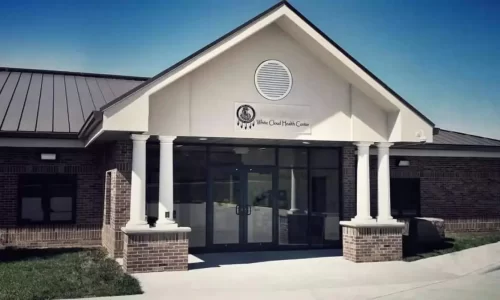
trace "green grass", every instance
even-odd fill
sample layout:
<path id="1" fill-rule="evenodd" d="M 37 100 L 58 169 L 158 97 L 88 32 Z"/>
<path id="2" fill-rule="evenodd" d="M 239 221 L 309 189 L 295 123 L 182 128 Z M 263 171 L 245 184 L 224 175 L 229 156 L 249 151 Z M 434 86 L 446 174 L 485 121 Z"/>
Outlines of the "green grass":
<path id="1" fill-rule="evenodd" d="M 404 261 L 414 261 L 419 259 L 431 257 L 463 250 L 488 244 L 493 243 L 500 242 L 500 232 L 496 232 L 494 233 L 470 233 L 448 234 L 446 239 L 441 244 L 430 247 L 424 247 L 413 244 L 411 241 L 404 241 Z"/>
<path id="2" fill-rule="evenodd" d="M 99 249 L 66 249 L 28 250 L 9 249 L 0 251 L 0 299 L 21 299 L 26 300 L 39 299 L 73 298 L 138 294 L 142 293 L 139 283 L 135 278 L 123 272 L 121 268 L 114 260 L 107 258 L 105 252 Z"/>

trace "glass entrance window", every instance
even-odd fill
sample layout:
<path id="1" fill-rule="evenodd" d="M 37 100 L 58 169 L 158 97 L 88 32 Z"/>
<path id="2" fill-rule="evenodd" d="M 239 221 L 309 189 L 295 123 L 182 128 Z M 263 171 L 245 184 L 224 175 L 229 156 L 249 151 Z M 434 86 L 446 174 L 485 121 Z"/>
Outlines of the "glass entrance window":
<path id="1" fill-rule="evenodd" d="M 313 169 L 311 172 L 311 207 L 310 228 L 311 240 L 312 244 L 330 244 L 340 239 L 340 230 L 339 223 L 340 219 L 339 210 L 339 171 L 332 169 Z"/>
<path id="2" fill-rule="evenodd" d="M 307 169 L 281 169 L 279 172 L 279 188 L 278 192 L 279 210 L 278 222 L 279 232 L 279 244 L 286 245 L 299 244 L 308 244 L 308 186 Z"/>
<path id="3" fill-rule="evenodd" d="M 202 146 L 182 145 L 174 145 L 174 208 L 173 217 L 180 226 L 190 227 L 192 231 L 189 235 L 189 247 L 206 247 L 206 228 L 207 176 L 207 152 L 206 147 Z M 148 216 L 148 220 L 151 224 L 155 223 L 158 217 L 159 189 L 159 161 L 160 157 L 158 145 L 148 144 L 147 155 L 147 179 L 146 202 L 146 211 Z"/>
<path id="4" fill-rule="evenodd" d="M 206 147 L 201 146 L 179 145 L 174 146 L 174 216 L 177 223 L 181 226 L 191 227 L 191 231 L 189 235 L 189 247 L 202 247 L 206 246 L 206 214 L 207 192 L 207 160 Z"/>

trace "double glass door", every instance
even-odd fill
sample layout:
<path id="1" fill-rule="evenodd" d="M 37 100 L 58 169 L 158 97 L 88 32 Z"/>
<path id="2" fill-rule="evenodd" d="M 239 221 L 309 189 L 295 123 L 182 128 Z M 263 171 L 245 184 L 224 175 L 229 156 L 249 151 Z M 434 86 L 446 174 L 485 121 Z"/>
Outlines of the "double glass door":
<path id="1" fill-rule="evenodd" d="M 242 167 L 213 167 L 210 173 L 211 199 L 212 213 L 213 243 L 214 247 L 248 248 L 252 246 L 260 246 L 271 245 L 274 240 L 275 209 L 274 192 L 276 184 L 275 168 L 240 166 Z"/>

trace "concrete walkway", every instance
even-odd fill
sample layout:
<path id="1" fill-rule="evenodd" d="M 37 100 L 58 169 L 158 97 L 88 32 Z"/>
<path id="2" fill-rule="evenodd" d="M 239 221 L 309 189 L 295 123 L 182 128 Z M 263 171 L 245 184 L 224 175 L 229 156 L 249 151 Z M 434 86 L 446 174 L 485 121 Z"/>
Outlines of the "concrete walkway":
<path id="1" fill-rule="evenodd" d="M 414 262 L 396 262 L 356 264 L 343 259 L 336 250 L 240 253 L 206 254 L 190 258 L 190 271 L 186 272 L 136 274 L 146 294 L 126 297 L 112 297 L 108 299 L 160 299 L 171 298 L 196 300 L 201 299 L 260 299 L 284 300 L 297 299 L 306 300 L 341 299 L 500 299 L 500 243 L 498 243 Z"/>

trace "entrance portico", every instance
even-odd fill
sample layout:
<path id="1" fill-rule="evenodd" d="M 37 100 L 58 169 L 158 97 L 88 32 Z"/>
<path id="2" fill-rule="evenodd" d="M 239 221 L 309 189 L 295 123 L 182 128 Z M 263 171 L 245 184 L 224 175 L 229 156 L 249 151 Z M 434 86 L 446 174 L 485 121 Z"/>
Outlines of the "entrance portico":
<path id="1" fill-rule="evenodd" d="M 347 259 L 358 261 L 397 259 L 401 257 L 401 224 L 391 217 L 389 150 L 392 144 L 431 142 L 434 124 L 354 60 L 287 3 L 283 2 L 185 60 L 104 106 L 99 115 L 84 126 L 87 143 L 132 134 L 133 146 L 130 200 L 130 220 L 123 229 L 126 235 L 135 234 L 135 245 L 147 244 L 145 251 L 158 244 L 175 249 L 175 243 L 181 241 L 182 255 L 187 255 L 187 233 L 193 226 L 193 235 L 201 246 L 230 248 L 245 245 L 271 246 L 296 244 L 303 245 L 343 243 Z M 377 148 L 377 216 L 370 215 L 370 147 Z M 159 141 L 158 162 L 153 166 L 158 174 L 148 177 L 146 152 L 148 137 Z M 175 154 L 189 149 L 180 139 L 195 141 L 191 147 L 203 148 L 189 153 L 188 165 L 176 166 L 182 159 Z M 152 210 L 158 219 L 152 229 L 146 225 L 146 201 L 149 217 Z M 357 156 L 343 157 L 344 149 L 356 146 Z M 355 215 L 341 213 L 342 205 L 356 207 Z M 375 252 L 362 252 L 369 243 L 375 243 Z M 146 194 L 158 194 L 152 204 Z M 186 177 L 177 183 L 176 172 Z M 178 224 L 184 217 L 191 221 L 186 224 Z M 284 150 L 286 144 L 300 147 Z M 339 226 L 343 225 L 343 239 L 339 233 Z M 162 271 L 159 265 L 150 268 Z M 205 145 L 204 141 L 220 145 Z"/>

